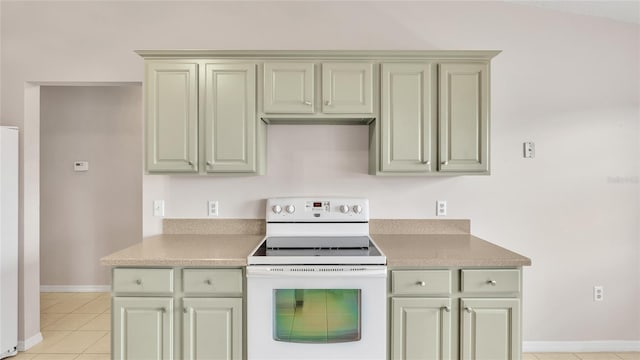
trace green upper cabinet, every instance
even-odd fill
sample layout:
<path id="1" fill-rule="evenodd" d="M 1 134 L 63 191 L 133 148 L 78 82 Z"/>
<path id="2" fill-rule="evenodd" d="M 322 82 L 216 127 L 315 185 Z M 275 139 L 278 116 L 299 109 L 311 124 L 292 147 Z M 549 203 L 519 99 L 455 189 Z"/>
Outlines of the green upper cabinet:
<path id="1" fill-rule="evenodd" d="M 166 62 L 151 62 L 146 65 L 145 99 L 146 107 L 146 164 L 148 172 L 181 173 L 194 173 L 198 171 L 198 65 L 194 63 Z"/>
<path id="2" fill-rule="evenodd" d="M 239 175 L 264 174 L 266 161 L 266 124 L 333 124 L 369 126 L 369 174 L 383 176 L 427 176 L 490 175 L 490 61 L 499 51 L 332 51 L 328 50 L 274 51 L 179 50 L 171 51 L 137 51 L 145 60 L 146 171 L 151 174 L 192 173 L 202 175 Z"/>
<path id="3" fill-rule="evenodd" d="M 379 125 L 380 129 L 380 167 L 382 172 L 407 172 L 426 173 L 432 170 L 432 165 L 435 160 L 435 108 L 433 104 L 435 100 L 434 84 L 434 78 L 431 64 L 382 64 L 381 74 L 381 113 Z"/>
<path id="4" fill-rule="evenodd" d="M 373 112 L 373 64 L 367 63 L 322 63 L 322 112 L 328 114 L 367 114 Z"/>
<path id="5" fill-rule="evenodd" d="M 268 62 L 264 64 L 264 80 L 263 103 L 263 109 L 265 113 L 297 113 L 302 114 L 314 112 L 314 63 L 272 63 Z"/>
<path id="6" fill-rule="evenodd" d="M 382 63 L 381 71 L 380 119 L 378 123 L 372 125 L 370 151 L 370 173 L 378 175 L 444 175 L 489 174 L 489 61 L 468 63 Z"/>
<path id="7" fill-rule="evenodd" d="M 488 64 L 476 64 L 453 63 L 439 65 L 439 152 L 440 157 L 439 172 L 472 172 L 485 173 L 489 171 L 489 158 L 489 69 Z"/>
<path id="8" fill-rule="evenodd" d="M 205 65 L 203 99 L 204 97 L 204 120 L 205 164 L 207 172 L 256 172 L 256 132 L 257 126 L 255 85 L 256 81 L 256 64 L 222 64 L 212 63 Z"/>
<path id="9" fill-rule="evenodd" d="M 263 109 L 264 114 L 305 114 L 320 117 L 325 114 L 332 118 L 337 114 L 351 115 L 356 114 L 372 114 L 374 105 L 373 88 L 373 63 L 353 62 L 323 62 L 318 65 L 313 62 L 301 62 L 275 63 L 265 62 L 264 66 Z M 316 71 L 321 68 L 321 72 Z"/>
<path id="10" fill-rule="evenodd" d="M 151 174 L 194 173 L 199 174 L 234 174 L 243 175 L 264 173 L 266 125 L 257 118 L 256 99 L 257 63 L 203 61 L 196 59 L 180 60 L 150 60 L 146 62 L 145 91 L 146 126 L 146 170 Z"/>

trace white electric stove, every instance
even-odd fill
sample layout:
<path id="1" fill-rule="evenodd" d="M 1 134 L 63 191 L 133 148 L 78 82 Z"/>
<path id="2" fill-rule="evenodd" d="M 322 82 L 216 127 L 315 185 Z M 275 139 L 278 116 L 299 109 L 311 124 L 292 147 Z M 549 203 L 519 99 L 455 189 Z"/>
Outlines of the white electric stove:
<path id="1" fill-rule="evenodd" d="M 266 219 L 266 237 L 247 259 L 247 335 L 249 360 L 302 360 L 306 359 L 379 360 L 386 359 L 386 287 L 387 277 L 386 258 L 369 235 L 369 213 L 368 200 L 360 198 L 306 197 L 302 198 L 273 198 L 267 200 Z"/>

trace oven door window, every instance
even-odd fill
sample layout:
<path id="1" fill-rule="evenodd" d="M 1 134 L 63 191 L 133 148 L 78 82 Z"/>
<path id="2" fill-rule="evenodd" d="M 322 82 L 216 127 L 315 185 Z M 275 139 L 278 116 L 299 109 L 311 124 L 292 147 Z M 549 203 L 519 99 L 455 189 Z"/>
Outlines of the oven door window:
<path id="1" fill-rule="evenodd" d="M 358 341 L 361 339 L 361 289 L 275 289 L 274 294 L 274 323 L 273 338 L 277 341 L 303 343 L 332 343 Z"/>

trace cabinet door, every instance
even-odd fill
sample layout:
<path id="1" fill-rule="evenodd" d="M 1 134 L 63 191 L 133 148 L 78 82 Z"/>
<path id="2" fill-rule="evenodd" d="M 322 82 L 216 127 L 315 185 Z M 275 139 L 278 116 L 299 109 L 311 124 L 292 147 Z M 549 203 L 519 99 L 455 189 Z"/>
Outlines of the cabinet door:
<path id="1" fill-rule="evenodd" d="M 197 64 L 187 63 L 148 62 L 146 66 L 145 88 L 146 116 L 146 166 L 148 172 L 198 172 L 198 103 Z"/>
<path id="2" fill-rule="evenodd" d="M 462 359 L 467 360 L 491 360 L 500 359 L 519 360 L 521 355 L 520 342 L 520 299 L 494 299 L 490 298 L 476 299 L 461 299 L 461 336 L 460 340 Z"/>
<path id="3" fill-rule="evenodd" d="M 451 319 L 451 300 L 447 298 L 392 298 L 392 333 L 391 356 L 392 360 L 442 360 L 451 358 L 451 341 L 452 336 Z"/>
<path id="4" fill-rule="evenodd" d="M 489 122 L 489 101 L 488 64 L 441 64 L 439 68 L 439 92 L 440 96 L 439 111 L 439 142 L 440 163 L 439 170 L 443 172 L 488 172 L 489 168 Z"/>
<path id="5" fill-rule="evenodd" d="M 243 358 L 242 351 L 242 298 L 186 298 L 182 301 L 184 306 L 183 329 L 183 358 L 187 360 L 195 359 L 228 360 L 239 360 Z"/>
<path id="6" fill-rule="evenodd" d="M 113 359 L 131 360 L 138 359 L 173 359 L 173 298 L 158 298 L 146 297 L 142 298 L 130 297 L 114 297 L 113 302 L 113 340 L 112 349 Z"/>
<path id="7" fill-rule="evenodd" d="M 264 78 L 263 109 L 265 113 L 314 113 L 314 63 L 264 63 Z"/>
<path id="8" fill-rule="evenodd" d="M 255 84 L 256 80 L 256 64 L 205 64 L 204 106 L 205 132 L 205 155 L 207 172 L 256 172 L 256 130 L 257 124 Z"/>
<path id="9" fill-rule="evenodd" d="M 322 113 L 340 113 L 344 114 L 357 113 L 373 113 L 373 102 L 372 89 L 373 77 L 372 64 L 362 63 L 326 63 L 322 65 Z"/>
<path id="10" fill-rule="evenodd" d="M 381 140 L 381 172 L 430 172 L 435 152 L 434 105 L 434 81 L 430 64 L 382 64 L 381 124 L 380 132 Z"/>

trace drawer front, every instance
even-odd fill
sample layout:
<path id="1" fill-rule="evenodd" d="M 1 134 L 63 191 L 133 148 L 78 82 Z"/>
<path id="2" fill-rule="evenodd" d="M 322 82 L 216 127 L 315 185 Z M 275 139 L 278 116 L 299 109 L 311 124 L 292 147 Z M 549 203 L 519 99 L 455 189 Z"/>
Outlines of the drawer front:
<path id="1" fill-rule="evenodd" d="M 472 270 L 462 270 L 461 287 L 461 292 L 489 293 L 490 292 L 520 292 L 520 271 L 516 269 L 474 269 Z"/>
<path id="2" fill-rule="evenodd" d="M 451 294 L 451 271 L 447 270 L 403 270 L 401 271 L 392 271 L 392 293 L 398 295 L 414 295 L 437 294 Z"/>
<path id="3" fill-rule="evenodd" d="M 242 277 L 242 270 L 238 269 L 183 269 L 183 290 L 185 294 L 241 294 L 243 288 Z"/>
<path id="4" fill-rule="evenodd" d="M 113 291 L 117 293 L 172 293 L 174 288 L 173 281 L 173 269 L 164 269 L 120 268 L 113 269 Z"/>

